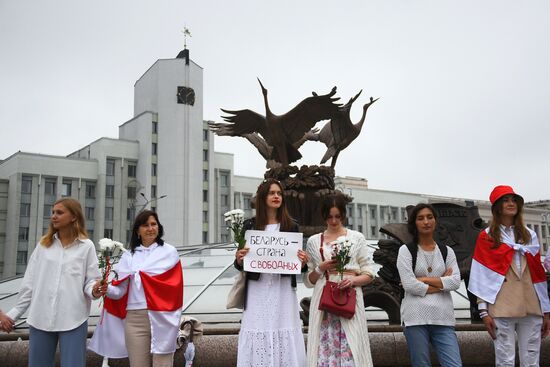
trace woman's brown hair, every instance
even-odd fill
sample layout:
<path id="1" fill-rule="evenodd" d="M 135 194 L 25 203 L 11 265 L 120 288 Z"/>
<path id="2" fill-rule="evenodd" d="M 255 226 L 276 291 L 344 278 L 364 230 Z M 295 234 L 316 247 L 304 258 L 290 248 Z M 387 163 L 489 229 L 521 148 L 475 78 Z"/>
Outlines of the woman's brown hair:
<path id="1" fill-rule="evenodd" d="M 492 219 L 489 226 L 489 234 L 495 242 L 492 248 L 498 248 L 501 244 L 501 239 L 502 239 L 500 227 L 502 223 L 502 212 L 505 195 L 496 201 L 491 207 L 492 215 Z M 528 244 L 531 240 L 531 235 L 525 226 L 522 213 L 523 211 L 523 200 L 519 199 L 516 196 L 517 213 L 514 218 L 514 235 L 517 243 Z"/>
<path id="2" fill-rule="evenodd" d="M 284 189 L 281 183 L 277 180 L 271 178 L 263 181 L 258 187 L 256 195 L 255 204 L 256 215 L 255 218 L 255 230 L 264 230 L 268 223 L 266 199 L 272 184 L 278 185 L 282 193 L 281 201 L 281 205 L 277 210 L 277 219 L 280 224 L 280 231 L 291 231 L 294 225 L 293 221 L 289 214 L 285 204 L 284 193 Z"/>
<path id="3" fill-rule="evenodd" d="M 58 204 L 62 205 L 75 217 L 75 221 L 72 222 L 71 230 L 71 234 L 73 238 L 83 239 L 87 239 L 88 235 L 85 226 L 85 220 L 80 203 L 76 199 L 70 198 L 61 198 L 54 203 L 54 207 Z M 53 243 L 53 235 L 57 232 L 53 226 L 51 219 L 50 221 L 47 232 L 40 240 L 40 244 L 46 247 L 50 247 Z"/>
<path id="4" fill-rule="evenodd" d="M 342 225 L 346 225 L 347 218 L 346 213 L 346 207 L 347 201 L 344 195 L 340 193 L 341 194 L 336 194 L 328 195 L 324 197 L 321 205 L 321 215 L 323 220 L 326 222 L 330 214 L 330 210 L 334 207 L 338 209 L 341 218 L 340 218 Z"/>

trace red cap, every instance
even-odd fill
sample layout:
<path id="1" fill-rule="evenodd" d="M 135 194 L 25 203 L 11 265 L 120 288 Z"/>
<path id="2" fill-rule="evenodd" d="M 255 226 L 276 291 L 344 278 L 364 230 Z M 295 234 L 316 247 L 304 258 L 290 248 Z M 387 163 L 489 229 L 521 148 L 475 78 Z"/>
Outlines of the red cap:
<path id="1" fill-rule="evenodd" d="M 513 195 L 518 198 L 523 202 L 523 198 L 520 195 L 516 194 L 511 186 L 501 185 L 499 185 L 494 188 L 491 193 L 489 198 L 492 205 L 494 205 L 497 200 L 506 195 Z"/>

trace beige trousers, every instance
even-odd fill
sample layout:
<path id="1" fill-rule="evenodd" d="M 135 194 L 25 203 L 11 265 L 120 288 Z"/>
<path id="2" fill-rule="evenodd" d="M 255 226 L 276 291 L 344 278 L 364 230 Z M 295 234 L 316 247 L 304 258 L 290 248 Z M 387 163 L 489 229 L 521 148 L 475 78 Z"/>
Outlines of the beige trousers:
<path id="1" fill-rule="evenodd" d="M 125 329 L 125 339 L 131 367 L 173 367 L 173 357 L 174 353 L 166 354 L 151 354 L 151 327 L 148 315 L 148 310 L 128 310 L 126 318 Z"/>

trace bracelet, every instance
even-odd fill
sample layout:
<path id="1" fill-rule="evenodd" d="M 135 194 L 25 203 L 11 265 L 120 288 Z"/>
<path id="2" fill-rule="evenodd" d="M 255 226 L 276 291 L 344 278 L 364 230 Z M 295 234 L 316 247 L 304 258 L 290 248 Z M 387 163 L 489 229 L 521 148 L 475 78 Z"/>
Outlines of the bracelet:
<path id="1" fill-rule="evenodd" d="M 485 310 L 483 310 L 479 312 L 480 318 L 483 319 L 485 317 L 489 316 L 488 312 Z"/>
<path id="2" fill-rule="evenodd" d="M 322 276 L 324 272 L 321 270 L 319 266 L 315 266 L 317 267 L 313 270 L 319 275 Z"/>

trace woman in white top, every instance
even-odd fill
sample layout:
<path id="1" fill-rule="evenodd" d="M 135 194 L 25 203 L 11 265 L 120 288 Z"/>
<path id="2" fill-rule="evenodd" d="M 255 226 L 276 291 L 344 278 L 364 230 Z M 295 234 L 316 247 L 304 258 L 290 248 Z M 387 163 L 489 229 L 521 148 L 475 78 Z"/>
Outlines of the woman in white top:
<path id="1" fill-rule="evenodd" d="M 294 274 L 288 275 L 246 272 L 245 299 L 245 307 L 242 318 L 238 344 L 237 366 L 244 367 L 304 367 L 306 363 L 306 355 L 296 292 L 296 278 Z M 258 188 L 256 195 L 256 217 L 245 222 L 245 229 L 272 231 L 297 232 L 299 227 L 290 217 L 284 204 L 283 188 L 279 181 L 272 179 L 266 179 Z M 235 267 L 239 270 L 243 270 L 243 258 L 250 249 L 246 247 L 236 252 Z M 305 251 L 299 250 L 297 255 L 302 262 L 304 271 L 307 258 Z"/>
<path id="2" fill-rule="evenodd" d="M 15 321 L 28 309 L 29 339 L 29 366 L 54 366 L 56 347 L 59 342 L 62 367 L 84 367 L 86 363 L 86 351 L 87 321 L 90 310 L 91 300 L 100 297 L 99 292 L 94 289 L 94 284 L 100 277 L 94 244 L 88 239 L 80 202 L 71 198 L 64 198 L 55 202 L 52 213 L 48 231 L 41 239 L 32 254 L 26 270 L 16 306 L 7 313 L 8 317 Z"/>
<path id="3" fill-rule="evenodd" d="M 362 292 L 362 286 L 372 282 L 374 276 L 369 267 L 369 263 L 366 240 L 361 233 L 343 227 L 346 220 L 346 202 L 343 195 L 325 196 L 321 208 L 321 213 L 326 223 L 327 227 L 324 232 L 310 237 L 307 244 L 307 253 L 310 258 L 308 265 L 308 273 L 304 280 L 304 284 L 308 287 L 314 287 L 310 305 L 308 341 L 308 366 L 313 367 L 321 366 L 326 367 L 332 366 L 347 367 L 368 367 L 373 365 L 371 356 L 365 309 Z M 356 292 L 355 315 L 350 319 L 343 318 L 318 309 L 323 288 L 326 283 L 325 272 L 330 273 L 330 280 L 340 283 L 340 289 L 355 288 Z M 331 260 L 333 253 L 331 243 L 343 236 L 347 237 L 353 245 L 350 251 L 350 261 L 346 266 L 343 281 L 335 270 L 336 260 Z M 324 254 L 321 258 L 321 248 Z"/>
<path id="4" fill-rule="evenodd" d="M 417 246 L 416 263 L 413 269 L 413 257 L 407 245 L 400 246 L 397 262 L 397 266 L 405 295 L 401 305 L 401 316 L 410 356 L 412 366 L 431 366 L 429 344 L 433 346 L 437 354 L 441 366 L 462 366 L 457 337 L 454 328 L 455 322 L 453 301 L 450 292 L 459 288 L 461 280 L 459 270 L 454 252 L 449 246 L 444 249 L 447 253 L 445 262 L 439 246 L 433 238 L 436 226 L 436 213 L 433 207 L 428 204 L 421 203 L 414 207 L 408 219 L 408 230 L 413 236 L 413 244 Z"/>
<path id="5" fill-rule="evenodd" d="M 130 244 L 130 251 L 126 251 L 115 266 L 119 279 L 111 283 L 107 288 L 102 322 L 98 326 L 90 343 L 90 349 L 101 355 L 112 358 L 120 358 L 128 356 L 131 367 L 172 367 L 183 302 L 183 284 L 182 271 L 177 250 L 162 240 L 164 230 L 155 211 L 145 210 L 138 214 L 134 222 Z"/>

